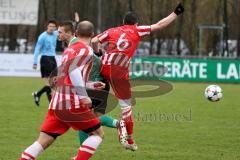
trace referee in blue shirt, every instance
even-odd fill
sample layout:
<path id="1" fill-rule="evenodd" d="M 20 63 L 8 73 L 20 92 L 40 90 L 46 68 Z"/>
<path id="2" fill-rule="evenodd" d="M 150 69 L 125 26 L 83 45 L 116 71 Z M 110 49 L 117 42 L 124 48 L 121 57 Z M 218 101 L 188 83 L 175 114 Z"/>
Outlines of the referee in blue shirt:
<path id="1" fill-rule="evenodd" d="M 51 101 L 51 88 L 49 83 L 48 78 L 52 72 L 56 69 L 57 65 L 55 57 L 56 53 L 56 45 L 58 36 L 58 32 L 56 31 L 57 27 L 57 22 L 53 20 L 49 20 L 47 26 L 47 30 L 41 34 L 38 38 L 36 46 L 35 45 L 34 58 L 33 69 L 35 70 L 37 69 L 38 61 L 38 56 L 41 55 L 40 64 L 41 77 L 42 77 L 45 84 L 45 86 L 41 89 L 40 90 L 33 93 L 32 94 L 34 98 L 34 100 L 37 106 L 39 106 L 40 98 L 42 94 L 46 92 L 49 102 Z"/>

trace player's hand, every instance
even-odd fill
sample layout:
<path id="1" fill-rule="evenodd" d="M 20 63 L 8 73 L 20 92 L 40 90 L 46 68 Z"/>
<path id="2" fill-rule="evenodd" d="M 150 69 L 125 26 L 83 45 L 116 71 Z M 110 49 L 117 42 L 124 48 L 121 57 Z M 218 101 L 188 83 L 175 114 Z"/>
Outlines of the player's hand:
<path id="1" fill-rule="evenodd" d="M 80 102 L 81 105 L 91 105 L 92 102 L 90 98 L 88 97 L 81 99 Z"/>
<path id="2" fill-rule="evenodd" d="M 182 3 L 179 3 L 177 7 L 175 9 L 174 13 L 177 15 L 181 15 L 184 11 L 184 7 Z"/>
<path id="3" fill-rule="evenodd" d="M 95 52 L 95 54 L 99 57 L 103 55 L 103 53 L 102 49 L 99 49 L 99 52 Z"/>
<path id="4" fill-rule="evenodd" d="M 104 89 L 106 85 L 105 84 L 105 83 L 98 81 L 100 82 L 94 82 L 93 86 L 94 88 L 95 89 L 100 90 Z"/>
<path id="5" fill-rule="evenodd" d="M 32 68 L 35 70 L 37 69 L 37 64 L 33 64 Z"/>

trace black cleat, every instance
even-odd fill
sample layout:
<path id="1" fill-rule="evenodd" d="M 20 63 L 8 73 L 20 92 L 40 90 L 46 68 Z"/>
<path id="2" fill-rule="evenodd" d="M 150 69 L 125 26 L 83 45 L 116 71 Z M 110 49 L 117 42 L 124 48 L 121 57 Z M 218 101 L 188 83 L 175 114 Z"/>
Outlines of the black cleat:
<path id="1" fill-rule="evenodd" d="M 37 92 L 33 92 L 32 95 L 34 99 L 35 104 L 38 106 L 39 106 L 40 97 L 38 95 L 37 97 Z"/>

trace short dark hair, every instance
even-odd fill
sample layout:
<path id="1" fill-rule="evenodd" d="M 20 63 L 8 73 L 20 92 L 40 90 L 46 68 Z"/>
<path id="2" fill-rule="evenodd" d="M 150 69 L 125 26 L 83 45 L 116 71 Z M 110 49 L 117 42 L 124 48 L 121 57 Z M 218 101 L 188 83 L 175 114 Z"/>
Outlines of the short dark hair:
<path id="1" fill-rule="evenodd" d="M 127 12 L 124 17 L 123 21 L 124 25 L 136 25 L 134 24 L 138 23 L 138 15 L 134 12 Z"/>
<path id="2" fill-rule="evenodd" d="M 65 21 L 59 24 L 61 25 L 58 26 L 63 27 L 64 27 L 65 32 L 68 32 L 75 33 L 75 31 L 73 23 L 70 21 Z"/>
<path id="3" fill-rule="evenodd" d="M 86 37 L 91 37 L 94 32 L 94 26 L 91 22 L 87 21 L 83 21 L 81 22 L 77 25 L 77 29 L 76 32 L 77 36 Z"/>
<path id="4" fill-rule="evenodd" d="M 56 28 L 57 27 L 57 23 L 56 20 L 52 20 L 54 19 L 50 20 L 47 22 L 47 25 L 51 24 L 49 23 L 55 24 Z"/>

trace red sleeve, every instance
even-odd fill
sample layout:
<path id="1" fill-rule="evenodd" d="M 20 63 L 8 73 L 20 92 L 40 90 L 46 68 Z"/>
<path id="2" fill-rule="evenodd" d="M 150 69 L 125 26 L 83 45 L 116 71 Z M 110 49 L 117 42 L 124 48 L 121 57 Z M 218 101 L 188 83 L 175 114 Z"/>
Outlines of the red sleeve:
<path id="1" fill-rule="evenodd" d="M 102 33 L 97 36 L 99 40 L 100 43 L 104 43 L 108 40 L 109 32 L 110 31 L 106 31 Z"/>
<path id="2" fill-rule="evenodd" d="M 138 35 L 141 37 L 148 35 L 150 35 L 151 31 L 151 26 L 149 25 L 144 25 L 142 26 L 137 26 Z"/>
<path id="3" fill-rule="evenodd" d="M 66 48 L 63 53 L 62 58 L 62 64 L 66 63 L 66 61 L 67 63 L 69 59 L 71 59 L 70 55 L 72 54 L 73 50 L 70 48 Z"/>

